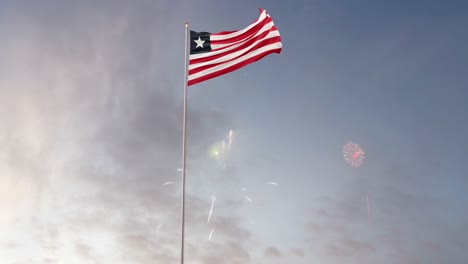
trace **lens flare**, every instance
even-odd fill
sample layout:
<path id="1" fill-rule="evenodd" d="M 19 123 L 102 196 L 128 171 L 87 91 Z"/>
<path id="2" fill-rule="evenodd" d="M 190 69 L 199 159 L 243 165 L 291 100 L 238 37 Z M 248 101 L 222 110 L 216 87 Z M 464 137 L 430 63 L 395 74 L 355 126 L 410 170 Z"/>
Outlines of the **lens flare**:
<path id="1" fill-rule="evenodd" d="M 215 142 L 214 145 L 213 143 L 209 149 L 209 153 L 208 153 L 211 159 L 212 158 L 218 160 L 219 160 L 222 158 L 223 150 L 223 142 L 221 141 L 219 142 Z"/>

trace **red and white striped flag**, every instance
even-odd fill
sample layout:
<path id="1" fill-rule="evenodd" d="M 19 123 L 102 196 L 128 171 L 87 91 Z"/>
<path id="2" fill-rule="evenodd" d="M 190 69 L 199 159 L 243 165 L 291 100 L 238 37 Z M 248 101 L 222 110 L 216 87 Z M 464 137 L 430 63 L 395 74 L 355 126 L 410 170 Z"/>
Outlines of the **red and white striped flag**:
<path id="1" fill-rule="evenodd" d="M 193 85 L 239 69 L 262 58 L 271 53 L 280 53 L 282 48 L 281 38 L 279 32 L 275 26 L 272 19 L 265 10 L 260 9 L 260 17 L 254 22 L 247 27 L 241 30 L 215 33 L 190 31 L 190 50 L 188 80 L 188 86 Z"/>

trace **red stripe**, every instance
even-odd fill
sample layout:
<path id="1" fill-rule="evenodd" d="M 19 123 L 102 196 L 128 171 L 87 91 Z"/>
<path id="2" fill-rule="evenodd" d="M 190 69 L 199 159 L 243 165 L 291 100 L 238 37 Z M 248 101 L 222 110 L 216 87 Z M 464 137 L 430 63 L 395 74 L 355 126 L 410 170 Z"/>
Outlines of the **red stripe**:
<path id="1" fill-rule="evenodd" d="M 224 64 L 250 53 L 258 49 L 268 45 L 276 43 L 281 42 L 281 38 L 280 36 L 276 36 L 268 39 L 265 39 L 261 41 L 254 46 L 235 57 L 231 59 L 220 62 L 207 65 L 190 70 L 189 71 L 189 75 L 195 74 L 196 73 L 216 66 L 222 64 Z M 230 53 L 226 54 L 223 54 L 224 57 Z M 211 56 L 209 60 L 213 59 L 211 58 Z"/>
<path id="2" fill-rule="evenodd" d="M 225 51 L 225 52 L 210 56 L 201 58 L 190 59 L 189 61 L 189 65 L 205 62 L 217 59 L 219 58 L 246 48 L 253 44 L 257 41 L 265 38 L 270 32 L 274 30 L 273 27 L 270 31 L 266 31 L 256 37 L 249 40 L 243 43 L 240 46 L 235 48 L 231 50 Z"/>
<path id="3" fill-rule="evenodd" d="M 212 33 L 211 35 L 225 35 L 233 33 L 238 31 L 240 30 L 235 30 L 233 31 L 224 31 L 216 33 Z"/>
<path id="4" fill-rule="evenodd" d="M 211 35 L 225 35 L 233 33 L 240 31 L 241 30 L 234 30 L 232 31 L 224 31 L 216 33 L 212 33 Z M 258 22 L 258 19 L 256 19 L 249 24 L 250 25 L 255 23 Z M 259 8 L 260 14 L 261 15 L 263 11 L 263 9 Z M 266 14 L 267 16 L 269 15 L 267 14 Z"/>
<path id="5" fill-rule="evenodd" d="M 221 40 L 212 40 L 210 39 L 212 45 L 227 44 L 244 40 L 254 35 L 258 32 L 268 23 L 272 21 L 272 17 L 266 17 L 263 21 L 253 27 L 240 35 L 233 37 Z M 213 35 L 217 35 L 216 33 L 214 34 L 210 34 Z"/>
<path id="6" fill-rule="evenodd" d="M 240 62 L 227 68 L 218 71 L 205 75 L 193 80 L 188 81 L 188 86 L 189 86 L 208 80 L 228 73 L 236 70 L 247 65 L 257 61 L 269 54 L 273 53 L 277 53 L 280 54 L 281 52 L 281 48 L 270 50 L 269 50 L 255 56 L 246 60 Z"/>
<path id="7" fill-rule="evenodd" d="M 237 45 L 243 42 L 243 41 L 239 41 L 240 42 L 234 42 L 230 45 L 226 45 L 223 47 L 214 49 L 213 51 L 212 49 L 212 53 L 214 51 L 219 51 L 230 48 L 231 47 L 235 45 Z M 271 32 L 275 30 L 277 30 L 277 29 L 273 24 L 270 29 L 267 31 L 266 32 Z M 263 32 L 259 37 L 260 36 L 264 34 L 266 33 L 265 32 Z M 244 41 L 248 41 L 250 39 L 248 39 L 244 40 Z M 256 37 L 258 40 L 258 36 Z M 269 34 L 267 33 L 266 34 Z"/>

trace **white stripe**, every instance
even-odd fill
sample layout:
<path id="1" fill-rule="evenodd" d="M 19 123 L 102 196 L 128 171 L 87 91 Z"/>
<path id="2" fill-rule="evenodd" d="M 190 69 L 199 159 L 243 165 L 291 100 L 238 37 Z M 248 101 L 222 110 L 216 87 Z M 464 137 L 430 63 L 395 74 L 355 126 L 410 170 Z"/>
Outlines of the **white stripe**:
<path id="1" fill-rule="evenodd" d="M 223 70 L 234 65 L 239 63 L 243 61 L 265 52 L 271 50 L 277 49 L 282 47 L 282 43 L 281 42 L 277 42 L 277 43 L 270 44 L 261 48 L 257 49 L 252 52 L 227 63 L 218 65 L 216 66 L 202 71 L 188 76 L 188 81 L 193 80 L 218 71 Z"/>
<path id="2" fill-rule="evenodd" d="M 223 56 L 213 60 L 208 61 L 195 64 L 189 65 L 189 70 L 195 69 L 201 67 L 212 64 L 215 64 L 230 60 L 240 56 L 245 53 L 250 51 L 256 45 L 262 41 L 278 36 L 280 36 L 278 30 L 274 30 L 276 31 L 269 32 L 269 34 L 264 38 L 258 40 L 249 46 L 243 49 L 239 50 L 235 52 L 229 53 Z"/>
<path id="3" fill-rule="evenodd" d="M 217 40 L 215 41 L 223 40 L 235 37 L 244 33 L 253 27 L 258 24 L 262 21 L 267 17 L 266 11 L 264 10 L 263 10 L 258 19 L 258 20 L 251 24 L 247 27 L 243 29 L 229 34 L 223 35 L 212 35 L 210 36 L 210 40 Z"/>
<path id="4" fill-rule="evenodd" d="M 244 39 L 239 40 L 235 42 L 226 43 L 222 44 L 211 44 L 211 46 L 212 52 L 236 44 L 240 44 L 250 39 L 254 38 L 264 32 L 270 30 L 274 25 L 273 21 L 271 21 L 263 26 L 262 28 L 253 35 L 250 36 Z M 225 50 L 228 50 L 233 49 L 229 47 L 230 48 Z M 237 47 L 239 45 L 235 46 Z"/>
<path id="5" fill-rule="evenodd" d="M 227 44 L 222 44 L 224 45 L 232 45 L 232 46 L 228 48 L 221 50 L 219 50 L 219 46 L 223 46 L 221 45 L 216 45 L 214 46 L 218 46 L 215 51 L 213 48 L 212 51 L 204 53 L 196 54 L 191 54 L 189 57 L 190 60 L 208 57 L 226 52 L 227 51 L 234 49 L 240 46 L 244 41 L 243 42 L 239 42 L 238 44 L 233 45 L 235 43 Z M 261 34 L 266 31 L 270 30 L 274 26 L 273 21 L 264 26 L 260 31 L 255 34 L 252 38 L 257 36 Z M 273 31 L 277 31 L 276 29 Z"/>

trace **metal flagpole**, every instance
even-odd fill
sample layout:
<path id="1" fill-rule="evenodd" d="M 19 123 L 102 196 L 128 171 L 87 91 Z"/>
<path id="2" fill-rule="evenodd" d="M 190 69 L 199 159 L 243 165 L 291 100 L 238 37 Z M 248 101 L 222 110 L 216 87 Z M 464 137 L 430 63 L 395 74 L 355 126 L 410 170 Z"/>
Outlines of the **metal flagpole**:
<path id="1" fill-rule="evenodd" d="M 185 227 L 184 229 L 185 223 L 185 191 L 186 159 L 186 126 L 187 104 L 187 47 L 188 29 L 189 27 L 188 22 L 185 22 L 185 44 L 184 67 L 184 95 L 183 118 L 183 135 L 182 166 L 182 204 L 181 227 L 181 264 L 185 263 L 184 262 L 184 235 Z"/>

